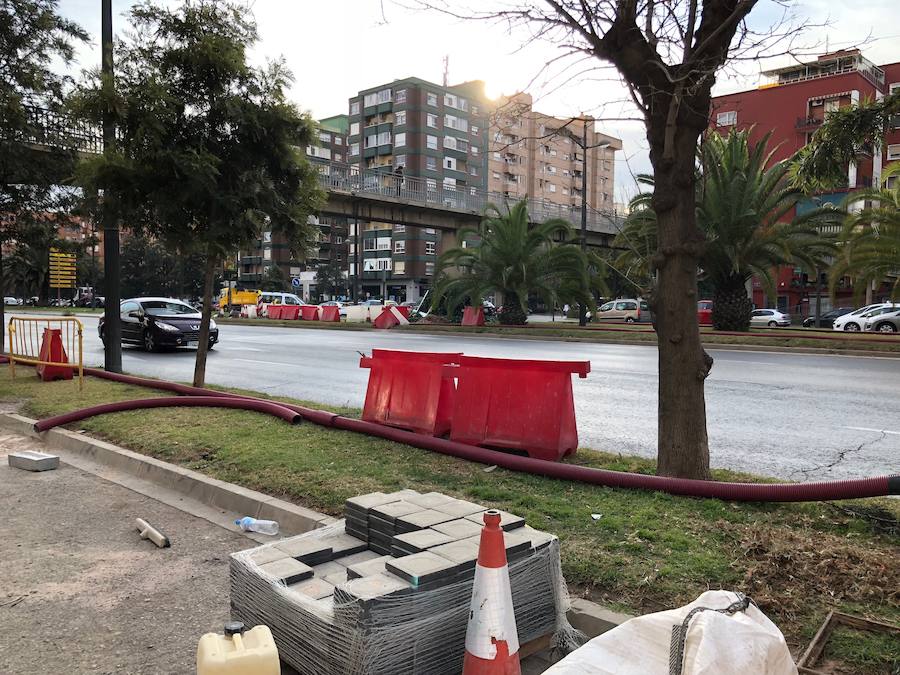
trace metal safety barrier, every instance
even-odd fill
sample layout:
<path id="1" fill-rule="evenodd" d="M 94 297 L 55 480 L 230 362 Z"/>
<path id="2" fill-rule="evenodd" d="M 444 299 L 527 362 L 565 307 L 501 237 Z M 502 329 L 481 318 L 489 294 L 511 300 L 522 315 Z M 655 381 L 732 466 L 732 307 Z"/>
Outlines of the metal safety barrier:
<path id="1" fill-rule="evenodd" d="M 75 317 L 43 318 L 10 317 L 8 324 L 8 354 L 11 377 L 15 379 L 17 363 L 35 366 L 40 370 L 44 368 L 73 371 L 77 370 L 79 390 L 83 389 L 83 323 Z M 49 330 L 59 331 L 59 341 L 62 351 L 59 358 L 53 358 L 53 350 L 44 351 L 46 337 Z"/>

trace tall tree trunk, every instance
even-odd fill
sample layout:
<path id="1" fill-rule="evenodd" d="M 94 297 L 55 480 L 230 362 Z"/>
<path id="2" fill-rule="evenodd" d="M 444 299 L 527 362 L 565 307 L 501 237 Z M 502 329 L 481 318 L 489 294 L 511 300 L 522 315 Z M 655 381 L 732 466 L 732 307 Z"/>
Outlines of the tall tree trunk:
<path id="1" fill-rule="evenodd" d="M 732 276 L 725 280 L 720 280 L 717 284 L 713 299 L 712 321 L 715 330 L 744 331 L 749 331 L 751 313 L 753 308 L 752 303 L 747 294 L 745 282 L 741 276 Z"/>
<path id="2" fill-rule="evenodd" d="M 205 374 L 209 341 L 215 266 L 217 265 L 217 258 L 211 250 L 207 252 L 204 274 L 203 305 L 200 329 L 198 340 L 198 349 L 195 364 L 193 386 L 202 388 L 205 384 Z"/>
<path id="3" fill-rule="evenodd" d="M 709 479 L 709 457 L 704 390 L 705 381 L 713 361 L 702 348 L 697 317 L 697 273 L 704 240 L 696 225 L 693 168 L 696 139 L 686 133 L 681 136 L 676 152 L 677 160 L 655 161 L 655 185 L 653 203 L 658 219 L 659 247 L 653 261 L 658 271 L 658 283 L 652 302 L 656 317 L 659 381 L 658 402 L 658 475 L 703 479 Z"/>
<path id="4" fill-rule="evenodd" d="M 527 313 L 522 310 L 519 296 L 513 292 L 508 291 L 504 294 L 502 310 L 499 314 L 499 320 L 502 325 L 525 325 L 527 322 Z"/>

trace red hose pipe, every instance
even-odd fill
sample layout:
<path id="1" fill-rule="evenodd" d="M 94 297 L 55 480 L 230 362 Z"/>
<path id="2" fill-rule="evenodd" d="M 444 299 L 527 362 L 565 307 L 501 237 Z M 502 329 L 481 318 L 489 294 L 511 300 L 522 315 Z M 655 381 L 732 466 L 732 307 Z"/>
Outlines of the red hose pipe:
<path id="1" fill-rule="evenodd" d="M 272 415 L 292 424 L 299 422 L 303 418 L 300 414 L 281 405 L 268 401 L 246 398 L 232 398 L 212 396 L 191 396 L 187 397 L 166 397 L 132 400 L 103 404 L 69 412 L 35 422 L 34 427 L 35 431 L 40 432 L 98 415 L 133 410 L 172 407 L 215 407 L 248 410 Z"/>
<path id="2" fill-rule="evenodd" d="M 225 407 L 245 407 L 239 403 L 257 402 L 285 409 L 319 425 L 365 434 L 472 461 L 561 480 L 569 480 L 602 486 L 653 490 L 679 495 L 738 501 L 765 502 L 818 501 L 900 495 L 900 475 L 880 476 L 871 478 L 801 483 L 764 484 L 754 483 L 734 483 L 686 479 L 612 471 L 534 459 L 418 434 L 292 404 L 276 404 L 265 400 L 168 382 L 112 373 L 96 369 L 85 369 L 86 374 L 120 382 L 181 393 L 188 398 L 147 399 L 151 401 L 171 400 L 173 405 L 190 405 L 189 400 L 213 398 Z M 53 421 L 60 418 L 50 418 L 35 425 Z"/>

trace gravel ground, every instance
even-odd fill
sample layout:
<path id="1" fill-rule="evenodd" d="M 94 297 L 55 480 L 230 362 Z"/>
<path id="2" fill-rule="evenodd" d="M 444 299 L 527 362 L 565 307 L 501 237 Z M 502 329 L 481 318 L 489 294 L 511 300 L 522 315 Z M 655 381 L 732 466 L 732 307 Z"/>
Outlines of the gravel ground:
<path id="1" fill-rule="evenodd" d="M 229 615 L 228 554 L 255 545 L 251 540 L 65 464 L 53 472 L 33 473 L 9 468 L 5 455 L 17 449 L 40 449 L 33 441 L 16 436 L 0 435 L 0 581 L 0 673 L 13 675 L 60 673 L 158 674 L 195 672 L 196 645 L 203 632 L 219 631 Z M 140 538 L 133 524 L 141 516 L 169 536 L 173 547 L 163 550 Z"/>

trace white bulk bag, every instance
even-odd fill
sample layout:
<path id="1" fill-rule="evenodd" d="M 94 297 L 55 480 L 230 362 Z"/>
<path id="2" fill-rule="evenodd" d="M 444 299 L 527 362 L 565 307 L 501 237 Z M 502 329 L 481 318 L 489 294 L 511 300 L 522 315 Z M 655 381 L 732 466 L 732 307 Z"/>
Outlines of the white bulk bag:
<path id="1" fill-rule="evenodd" d="M 691 603 L 680 608 L 637 617 L 591 640 L 546 671 L 545 675 L 704 675 L 797 675 L 797 670 L 781 632 L 753 603 L 730 614 L 712 610 L 724 610 L 743 600 L 743 595 L 724 591 L 707 591 Z M 694 608 L 710 608 L 691 615 L 684 634 L 679 629 Z M 678 647 L 683 641 L 683 654 L 678 671 Z"/>

